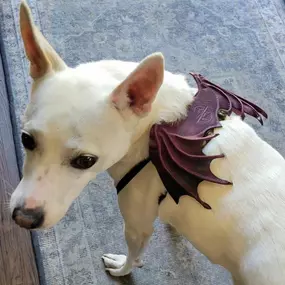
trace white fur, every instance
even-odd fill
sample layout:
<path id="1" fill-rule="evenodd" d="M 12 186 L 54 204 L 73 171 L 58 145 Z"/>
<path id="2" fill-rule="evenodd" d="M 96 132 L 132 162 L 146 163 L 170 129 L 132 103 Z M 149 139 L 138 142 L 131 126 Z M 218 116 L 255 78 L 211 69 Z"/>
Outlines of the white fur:
<path id="1" fill-rule="evenodd" d="M 142 266 L 140 257 L 153 229 L 153 223 L 157 216 L 174 227 L 213 262 L 222 265 L 232 273 L 235 284 L 258 285 L 284 285 L 285 274 L 285 162 L 282 156 L 259 137 L 251 127 L 237 117 L 231 117 L 222 122 L 222 128 L 215 131 L 220 134 L 203 149 L 206 154 L 224 154 L 226 158 L 216 159 L 211 165 L 212 172 L 219 177 L 233 182 L 233 186 L 224 186 L 204 181 L 199 186 L 199 194 L 204 201 L 211 205 L 212 210 L 206 210 L 190 196 L 183 196 L 177 205 L 168 194 L 159 206 L 158 199 L 164 191 L 163 185 L 153 165 L 149 164 L 133 179 L 119 195 L 119 206 L 125 222 L 125 234 L 129 252 L 127 257 L 121 255 L 107 254 L 102 257 L 108 270 L 112 275 L 121 276 L 130 273 L 133 267 Z M 169 122 L 177 120 L 185 115 L 187 105 L 191 102 L 196 90 L 188 86 L 184 77 L 165 71 L 163 83 L 152 105 L 151 112 L 142 117 L 137 116 L 128 108 L 124 111 L 119 111 L 112 103 L 111 94 L 138 65 L 137 63 L 110 60 L 83 64 L 74 69 L 66 67 L 56 72 L 49 72 L 40 80 L 35 82 L 23 123 L 23 128 L 35 135 L 39 148 L 33 152 L 27 151 L 23 179 L 11 197 L 11 211 L 23 201 L 31 208 L 39 206 L 44 207 L 45 213 L 44 227 L 52 226 L 62 218 L 72 202 L 80 193 L 89 180 L 96 177 L 96 173 L 107 170 L 117 183 L 130 168 L 148 155 L 148 137 L 150 126 L 163 120 Z M 79 151 L 99 156 L 98 162 L 88 170 L 82 171 L 71 168 L 68 161 Z"/>

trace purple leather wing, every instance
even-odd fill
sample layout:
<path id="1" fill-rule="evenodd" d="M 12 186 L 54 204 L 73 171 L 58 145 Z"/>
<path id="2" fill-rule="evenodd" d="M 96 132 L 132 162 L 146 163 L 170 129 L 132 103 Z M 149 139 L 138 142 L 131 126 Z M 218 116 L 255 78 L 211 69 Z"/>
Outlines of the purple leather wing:
<path id="1" fill-rule="evenodd" d="M 267 118 L 267 114 L 262 109 L 245 99 L 212 83 L 200 75 L 191 73 L 198 85 L 198 91 L 194 98 L 193 102 L 189 108 L 187 117 L 182 120 L 172 124 L 166 123 L 157 124 L 152 127 L 150 133 L 149 155 L 152 162 L 155 166 L 162 181 L 167 191 L 177 203 L 182 195 L 188 195 L 197 200 L 201 205 L 207 209 L 211 209 L 210 205 L 201 200 L 198 193 L 198 184 L 204 180 L 216 183 L 227 185 L 231 184 L 230 182 L 220 179 L 213 174 L 210 169 L 210 164 L 213 159 L 224 157 L 223 155 L 215 156 L 207 156 L 203 154 L 202 150 L 207 143 L 217 135 L 212 134 L 213 129 L 221 127 L 220 120 L 224 116 L 229 115 L 233 112 L 240 116 L 243 120 L 246 114 L 255 117 L 262 125 L 263 123 L 261 115 Z"/>

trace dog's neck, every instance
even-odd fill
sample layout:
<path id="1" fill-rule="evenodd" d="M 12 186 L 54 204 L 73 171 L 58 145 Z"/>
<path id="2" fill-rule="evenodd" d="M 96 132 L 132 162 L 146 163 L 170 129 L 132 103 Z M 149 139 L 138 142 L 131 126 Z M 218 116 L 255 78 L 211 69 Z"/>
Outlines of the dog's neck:
<path id="1" fill-rule="evenodd" d="M 141 119 L 136 127 L 132 137 L 132 143 L 130 148 L 126 155 L 121 160 L 111 167 L 108 171 L 110 175 L 114 180 L 115 184 L 136 164 L 147 157 L 148 155 L 149 133 L 151 126 L 162 121 L 167 122 L 174 122 L 187 114 L 187 107 L 192 101 L 197 89 L 189 87 L 183 76 L 179 75 L 176 75 L 166 72 L 164 82 L 153 104 L 151 112 L 145 117 Z"/>

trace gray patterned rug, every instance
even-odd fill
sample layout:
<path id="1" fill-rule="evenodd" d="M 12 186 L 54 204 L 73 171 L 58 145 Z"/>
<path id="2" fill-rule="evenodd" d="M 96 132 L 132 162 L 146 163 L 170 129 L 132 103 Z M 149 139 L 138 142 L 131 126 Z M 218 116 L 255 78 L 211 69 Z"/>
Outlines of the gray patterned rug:
<path id="1" fill-rule="evenodd" d="M 73 66 L 81 62 L 109 58 L 129 60 L 140 60 L 151 52 L 161 51 L 165 54 L 167 70 L 185 73 L 191 71 L 199 72 L 219 83 L 256 102 L 268 111 L 270 118 L 262 129 L 256 124 L 256 129 L 265 139 L 285 155 L 284 137 L 285 133 L 285 74 L 284 70 L 285 56 L 285 5 L 283 0 L 145 0 L 130 1 L 126 0 L 48 0 L 29 0 L 37 24 L 69 65 Z M 227 285 L 231 283 L 228 273 L 218 266 L 213 265 L 184 239 L 173 232 L 166 226 L 156 223 L 156 230 L 144 258 L 146 265 L 141 269 L 137 269 L 128 277 L 116 279 L 105 273 L 100 255 L 107 252 L 124 253 L 126 249 L 122 232 L 122 220 L 119 214 L 116 198 L 116 194 L 109 177 L 103 173 L 85 189 L 75 202 L 65 218 L 52 230 L 37 233 L 33 235 L 42 285 L 125 284 L 152 285 L 177 284 Z M 0 40 L 5 56 L 4 61 L 6 70 L 9 71 L 8 83 L 11 106 L 14 111 L 15 138 L 18 149 L 19 164 L 22 164 L 22 154 L 19 142 L 19 120 L 26 104 L 30 80 L 22 43 L 19 36 L 18 19 L 19 0 L 1 0 L 0 5 Z"/>

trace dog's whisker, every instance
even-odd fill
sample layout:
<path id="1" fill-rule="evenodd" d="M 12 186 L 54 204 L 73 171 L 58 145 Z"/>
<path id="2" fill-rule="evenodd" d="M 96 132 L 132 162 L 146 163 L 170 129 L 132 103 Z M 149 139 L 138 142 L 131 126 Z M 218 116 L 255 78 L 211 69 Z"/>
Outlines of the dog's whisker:
<path id="1" fill-rule="evenodd" d="M 0 201 L 0 205 L 3 207 L 4 211 L 10 211 L 10 203 L 7 201 L 2 201 L 1 203 Z"/>
<path id="2" fill-rule="evenodd" d="M 9 198 L 10 197 L 12 196 L 12 193 L 11 193 L 6 190 L 5 192 Z"/>
<path id="3" fill-rule="evenodd" d="M 4 186 L 8 186 L 9 189 L 13 191 L 14 191 L 15 187 L 13 187 L 11 183 L 5 179 L 4 178 L 0 178 L 0 180 L 6 185 Z M 6 193 L 11 196 L 12 195 L 11 192 L 7 192 L 7 191 L 6 189 Z"/>

